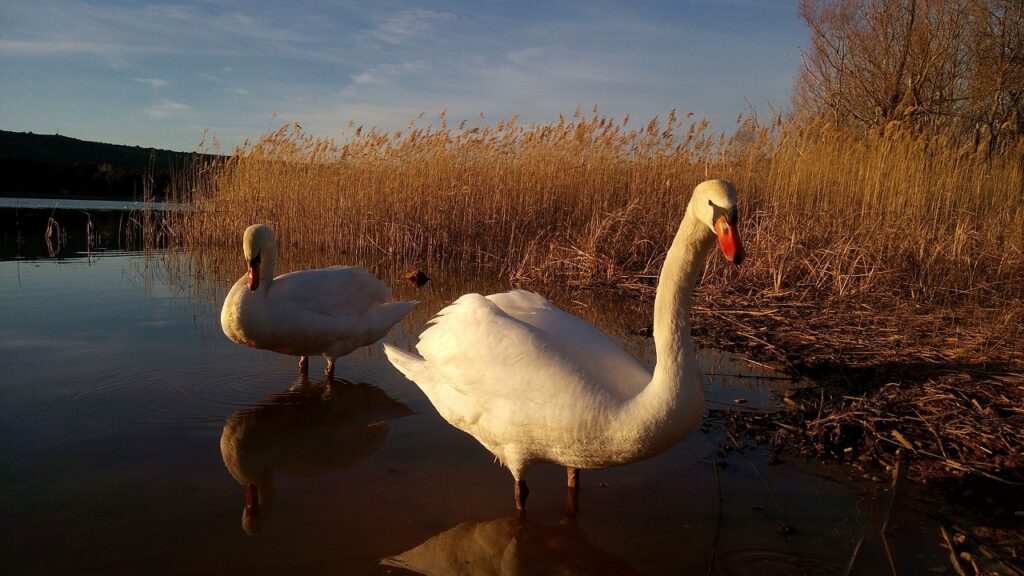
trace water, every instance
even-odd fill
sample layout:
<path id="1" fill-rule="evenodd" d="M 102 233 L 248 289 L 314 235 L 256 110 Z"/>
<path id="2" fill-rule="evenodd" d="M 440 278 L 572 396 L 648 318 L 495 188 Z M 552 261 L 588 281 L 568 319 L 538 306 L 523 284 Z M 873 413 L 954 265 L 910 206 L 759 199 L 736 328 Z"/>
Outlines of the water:
<path id="1" fill-rule="evenodd" d="M 390 366 L 377 345 L 338 360 L 335 382 L 298 377 L 295 359 L 236 346 L 220 334 L 215 313 L 231 278 L 212 278 L 211 297 L 178 280 L 172 255 L 97 250 L 85 256 L 27 257 L 7 245 L 0 271 L 0 509 L 5 529 L 0 544 L 0 564 L 8 574 L 208 574 L 212 573 L 405 574 L 705 574 L 714 554 L 715 574 L 843 574 L 860 541 L 853 574 L 888 573 L 879 531 L 887 501 L 886 484 L 855 482 L 818 466 L 792 459 L 771 466 L 765 448 L 724 452 L 730 441 L 716 426 L 696 433 L 663 455 L 632 465 L 583 473 L 579 517 L 564 523 L 564 471 L 548 465 L 530 471 L 530 511 L 524 521 L 514 518 L 511 476 L 473 439 L 443 422 L 419 390 Z M 709 378 L 708 405 L 717 411 L 743 397 L 745 407 L 772 409 L 781 383 L 774 374 L 730 355 L 704 351 L 702 361 Z M 907 574 L 948 567 L 934 528 L 911 502 L 898 507 L 896 561 Z M 398 296 L 423 298 L 425 305 L 387 337 L 389 341 L 410 345 L 430 313 L 468 287 L 436 281 L 419 291 L 395 283 Z M 257 483 L 273 496 L 256 523 L 243 521 L 244 489 L 239 480 Z M 640 358 L 651 356 L 647 339 L 623 337 Z M 626 334 L 613 320 L 632 316 L 607 309 L 602 328 Z M 322 369 L 322 359 L 311 359 L 311 375 Z"/>
<path id="2" fill-rule="evenodd" d="M 69 198 L 22 198 L 0 197 L 0 209 L 47 210 L 83 210 L 94 212 L 113 210 L 118 211 L 145 210 L 166 210 L 179 208 L 180 204 L 148 201 L 124 200 L 84 200 Z"/>

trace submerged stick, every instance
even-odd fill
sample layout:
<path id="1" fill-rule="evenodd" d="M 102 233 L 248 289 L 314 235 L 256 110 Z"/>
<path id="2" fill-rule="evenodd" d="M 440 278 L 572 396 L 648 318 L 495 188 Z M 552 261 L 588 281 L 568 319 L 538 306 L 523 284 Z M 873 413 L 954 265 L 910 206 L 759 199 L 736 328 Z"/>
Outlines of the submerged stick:
<path id="1" fill-rule="evenodd" d="M 949 536 L 948 532 L 945 527 L 940 525 L 940 529 L 949 551 L 949 557 L 954 569 L 959 576 L 967 576 L 957 556 L 952 540 Z"/>
<path id="2" fill-rule="evenodd" d="M 848 576 L 851 574 L 854 567 L 864 540 L 862 536 L 858 541 L 853 550 L 851 556 L 848 561 L 846 567 L 845 575 Z"/>
<path id="3" fill-rule="evenodd" d="M 888 501 L 881 529 L 881 537 L 886 556 L 893 576 L 898 576 L 898 571 L 890 543 L 888 537 L 891 516 L 898 491 L 900 479 L 902 475 L 902 464 L 901 453 L 898 449 L 896 453 L 896 459 L 892 474 L 892 480 L 890 490 L 890 497 Z"/>
<path id="4" fill-rule="evenodd" d="M 724 501 L 722 491 L 720 472 L 720 468 L 717 462 L 713 462 L 713 466 L 716 474 L 716 481 L 718 493 L 718 513 L 716 521 L 715 535 L 713 540 L 712 553 L 709 562 L 708 568 L 706 572 L 706 576 L 711 576 L 714 570 L 715 563 L 717 556 L 718 546 L 723 515 Z"/>

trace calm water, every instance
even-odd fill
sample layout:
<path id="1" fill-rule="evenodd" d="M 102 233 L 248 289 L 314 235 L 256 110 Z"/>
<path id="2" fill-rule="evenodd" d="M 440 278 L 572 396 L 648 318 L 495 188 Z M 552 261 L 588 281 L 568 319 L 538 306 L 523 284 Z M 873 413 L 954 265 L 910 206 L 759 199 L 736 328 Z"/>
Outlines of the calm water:
<path id="1" fill-rule="evenodd" d="M 30 210 L 85 210 L 95 212 L 112 210 L 119 211 L 166 209 L 172 209 L 177 205 L 158 202 L 152 202 L 121 200 L 81 200 L 69 198 L 22 198 L 0 197 L 0 209 L 8 208 Z"/>
<path id="2" fill-rule="evenodd" d="M 730 442 L 718 428 L 698 432 L 662 456 L 633 465 L 583 473 L 581 511 L 575 523 L 562 523 L 564 471 L 548 465 L 530 472 L 530 510 L 525 521 L 514 521 L 511 477 L 475 440 L 445 424 L 419 390 L 389 365 L 377 346 L 338 360 L 335 382 L 298 379 L 295 359 L 232 345 L 218 330 L 216 301 L 169 279 L 168 256 L 100 250 L 77 256 L 71 247 L 57 258 L 26 257 L 9 244 L 0 263 L 0 506 L 5 535 L 0 540 L 0 563 L 5 574 L 406 574 L 705 574 L 714 553 L 716 574 L 844 574 L 857 543 L 862 542 L 852 574 L 888 573 L 879 537 L 880 515 L 888 500 L 885 483 L 856 483 L 793 459 L 771 466 L 765 449 L 721 452 Z M 744 397 L 748 406 L 771 407 L 779 380 L 737 358 L 705 351 L 709 407 L 718 410 Z M 930 524 L 911 507 L 900 511 L 895 561 L 910 574 L 947 566 Z M 427 301 L 387 339 L 409 345 L 428 316 L 462 289 L 433 282 L 418 292 L 396 284 L 397 294 Z M 236 476 L 274 493 L 254 536 L 242 529 L 243 489 Z M 646 341 L 638 337 L 626 343 L 644 358 Z M 221 298 L 232 279 L 211 280 Z M 322 369 L 322 359 L 314 358 L 311 375 Z"/>

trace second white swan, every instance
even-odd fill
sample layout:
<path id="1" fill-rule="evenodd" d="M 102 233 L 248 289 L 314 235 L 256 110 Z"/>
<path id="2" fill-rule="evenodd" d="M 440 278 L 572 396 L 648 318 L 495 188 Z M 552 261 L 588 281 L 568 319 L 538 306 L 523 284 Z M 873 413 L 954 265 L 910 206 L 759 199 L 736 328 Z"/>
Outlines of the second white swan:
<path id="1" fill-rule="evenodd" d="M 319 354 L 327 360 L 325 373 L 332 376 L 337 358 L 380 339 L 419 303 L 414 301 L 392 301 L 390 290 L 379 279 L 360 267 L 340 266 L 292 272 L 275 278 L 277 251 L 276 238 L 272 229 L 263 223 L 247 227 L 243 236 L 243 253 L 248 268 L 247 275 L 238 280 L 227 295 L 221 311 L 221 325 L 226 336 L 234 342 L 247 346 L 300 357 L 299 366 L 303 373 L 308 373 L 308 356 Z"/>

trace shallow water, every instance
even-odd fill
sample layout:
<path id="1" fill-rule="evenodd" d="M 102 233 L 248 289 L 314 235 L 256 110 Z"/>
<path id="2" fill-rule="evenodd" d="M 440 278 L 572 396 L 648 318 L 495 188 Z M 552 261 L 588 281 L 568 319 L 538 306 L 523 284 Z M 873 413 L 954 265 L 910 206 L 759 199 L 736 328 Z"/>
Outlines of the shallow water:
<path id="1" fill-rule="evenodd" d="M 878 531 L 888 498 L 885 484 L 853 482 L 824 468 L 793 460 L 770 466 L 767 449 L 721 450 L 731 442 L 715 425 L 698 432 L 661 456 L 632 465 L 583 473 L 579 517 L 563 523 L 564 471 L 548 465 L 530 471 L 530 510 L 525 520 L 514 519 L 511 476 L 473 439 L 443 422 L 419 390 L 388 364 L 378 345 L 338 360 L 335 382 L 298 378 L 295 359 L 236 346 L 220 334 L 215 312 L 231 278 L 211 278 L 205 290 L 181 282 L 169 256 L 100 250 L 83 257 L 43 258 L 9 254 L 0 264 L 0 507 L 4 526 L 0 558 L 5 574 L 373 573 L 478 574 L 706 574 L 713 560 L 715 574 L 872 574 L 889 572 Z M 743 408 L 772 409 L 784 380 L 739 358 L 706 350 L 700 357 L 708 379 L 708 406 L 719 411 L 743 397 Z M 906 574 L 948 567 L 925 517 L 911 506 L 902 506 L 894 560 Z M 475 278 L 471 286 L 435 281 L 419 291 L 395 283 L 396 294 L 426 300 L 386 341 L 410 346 L 430 313 L 466 289 L 507 289 Z M 628 336 L 631 313 L 606 302 L 575 309 L 624 339 L 628 349 L 650 362 L 649 340 Z M 235 477 L 258 483 L 273 496 L 255 523 L 243 524 L 244 490 Z M 311 375 L 322 369 L 322 359 L 311 359 Z M 852 571 L 846 568 L 861 542 Z"/>

